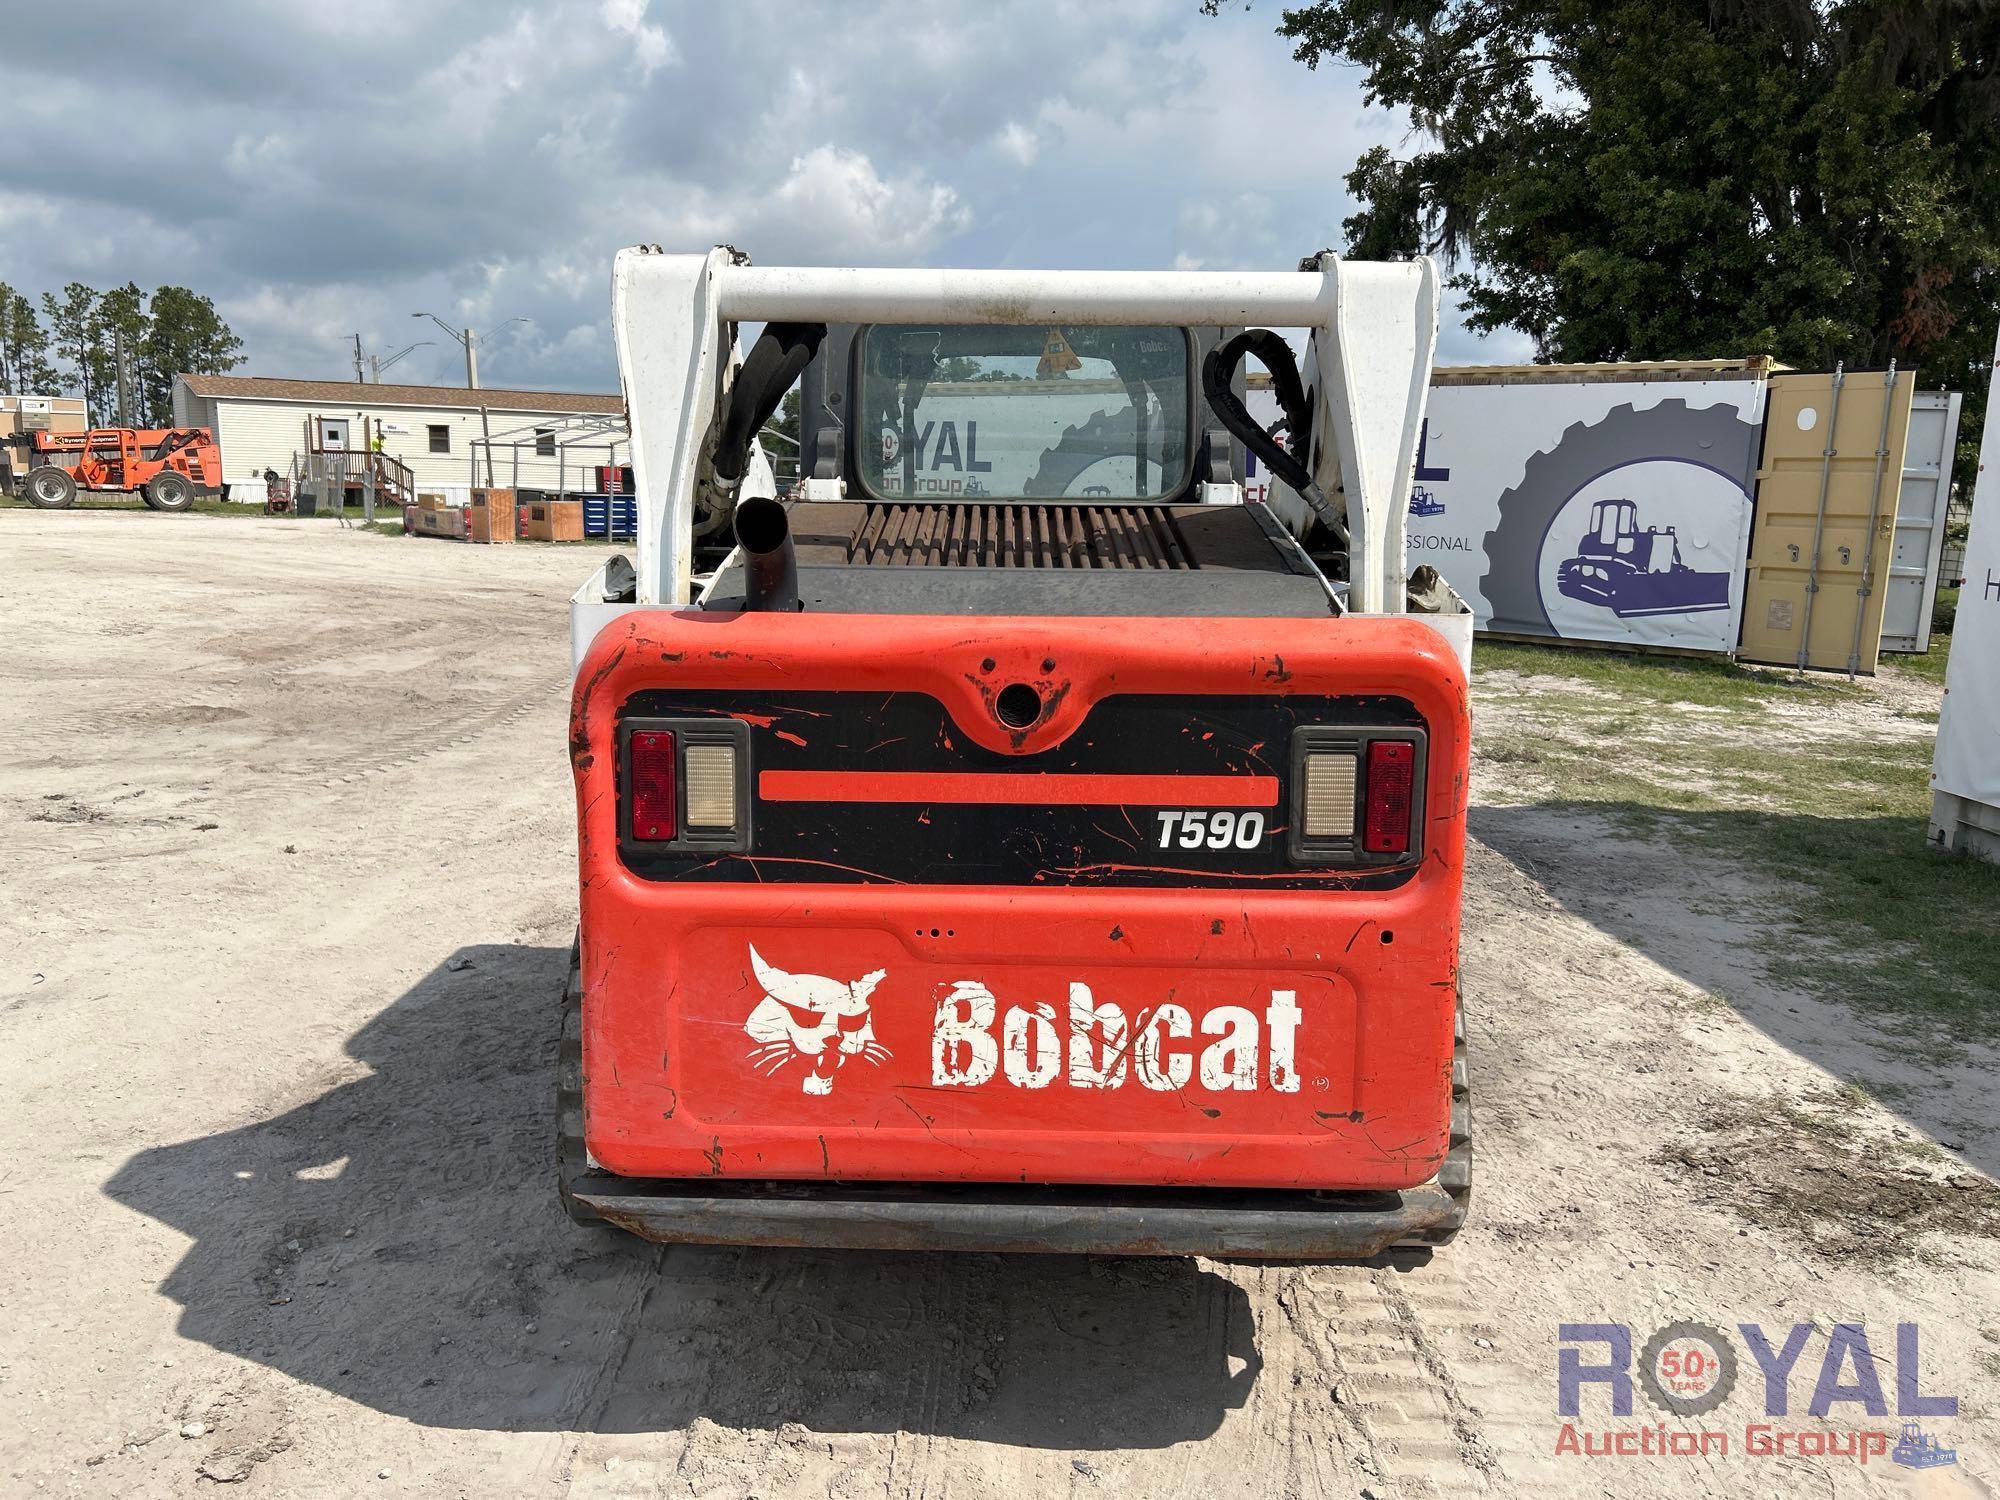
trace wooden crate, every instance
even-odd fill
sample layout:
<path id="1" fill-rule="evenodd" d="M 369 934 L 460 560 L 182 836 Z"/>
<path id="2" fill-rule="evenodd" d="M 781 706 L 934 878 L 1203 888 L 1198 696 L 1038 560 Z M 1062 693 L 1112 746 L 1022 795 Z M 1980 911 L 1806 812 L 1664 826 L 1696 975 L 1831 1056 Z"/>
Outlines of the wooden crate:
<path id="1" fill-rule="evenodd" d="M 528 518 L 523 535 L 527 540 L 560 541 L 583 541 L 583 517 L 581 501 L 544 501 L 532 503 L 527 507 Z"/>
<path id="2" fill-rule="evenodd" d="M 465 508 L 426 509 L 419 507 L 416 518 L 418 534 L 463 539 L 466 535 L 466 512 Z"/>
<path id="3" fill-rule="evenodd" d="M 492 489 L 474 488 L 467 512 L 467 540 L 479 543 L 514 542 L 516 535 L 516 505 L 512 489 Z"/>

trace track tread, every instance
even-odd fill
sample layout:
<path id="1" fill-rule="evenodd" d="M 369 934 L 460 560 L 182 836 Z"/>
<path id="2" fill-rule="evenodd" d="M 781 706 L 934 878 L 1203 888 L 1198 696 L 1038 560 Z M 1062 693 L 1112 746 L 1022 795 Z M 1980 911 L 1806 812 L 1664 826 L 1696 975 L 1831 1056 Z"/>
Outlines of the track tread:
<path id="1" fill-rule="evenodd" d="M 1454 1202 L 1454 1211 L 1447 1221 L 1399 1243 L 1399 1249 L 1430 1248 L 1445 1245 L 1455 1238 L 1469 1216 L 1472 1192 L 1472 1111 L 1464 1007 L 1461 1000 L 1455 1019 L 1451 1074 L 1452 1084 L 1448 1151 L 1436 1180 Z"/>
<path id="2" fill-rule="evenodd" d="M 579 934 L 573 943 L 561 1001 L 561 1025 L 557 1064 L 557 1164 L 559 1191 L 565 1210 L 571 1219 L 579 1223 L 602 1223 L 601 1216 L 574 1196 L 571 1185 L 590 1170 L 584 1135 L 582 1076 L 582 993 Z"/>

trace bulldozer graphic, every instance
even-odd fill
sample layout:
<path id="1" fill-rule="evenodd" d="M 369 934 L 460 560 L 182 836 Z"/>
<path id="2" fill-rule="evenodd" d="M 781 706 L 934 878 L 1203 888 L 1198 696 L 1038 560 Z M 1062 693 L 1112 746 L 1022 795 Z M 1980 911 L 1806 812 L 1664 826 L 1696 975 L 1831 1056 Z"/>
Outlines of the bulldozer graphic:
<path id="1" fill-rule="evenodd" d="M 1639 528 L 1637 505 L 1629 499 L 1609 499 L 1593 502 L 1589 527 L 1574 555 L 1559 564 L 1557 590 L 1568 598 L 1611 609 L 1619 618 L 1690 613 L 1729 608 L 1730 574 L 1697 571 L 1683 563 L 1674 526 Z"/>

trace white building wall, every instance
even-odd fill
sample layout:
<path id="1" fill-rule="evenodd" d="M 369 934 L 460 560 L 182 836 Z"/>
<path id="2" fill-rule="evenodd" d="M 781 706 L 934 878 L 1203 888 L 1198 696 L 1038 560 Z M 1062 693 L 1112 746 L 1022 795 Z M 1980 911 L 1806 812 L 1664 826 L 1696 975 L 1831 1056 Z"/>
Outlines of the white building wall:
<path id="1" fill-rule="evenodd" d="M 263 501 L 264 491 L 263 475 L 267 467 L 288 476 L 294 455 L 303 446 L 304 416 L 282 403 L 236 401 L 222 396 L 207 399 L 220 452 L 225 483 L 230 484 L 232 499 Z"/>
<path id="2" fill-rule="evenodd" d="M 191 420 L 215 427 L 226 482 L 236 487 L 234 497 L 263 499 L 262 475 L 267 467 L 288 475 L 295 455 L 306 451 L 308 422 L 312 417 L 345 418 L 350 424 L 350 444 L 358 449 L 365 443 L 363 420 L 380 420 L 384 452 L 412 469 L 418 489 L 456 495 L 488 480 L 482 455 L 476 476 L 474 442 L 482 436 L 481 414 L 476 410 L 368 405 L 334 406 L 324 402 L 218 397 L 190 402 L 209 408 L 213 415 Z M 536 456 L 524 431 L 522 448 L 495 446 L 492 481 L 497 486 L 554 489 L 560 483 L 574 491 L 591 487 L 595 465 L 612 461 L 606 451 L 611 435 L 580 437 L 562 430 L 567 415 L 493 410 L 486 419 L 495 436 L 546 422 L 560 441 L 571 436 L 564 459 Z M 430 427 L 447 428 L 449 453 L 430 452 Z M 629 448 L 618 432 L 617 462 L 630 463 Z"/>
<path id="3" fill-rule="evenodd" d="M 193 395 L 181 382 L 176 381 L 172 387 L 171 398 L 172 420 L 174 426 L 178 428 L 197 426 L 213 426 L 212 404 L 208 399 Z"/>

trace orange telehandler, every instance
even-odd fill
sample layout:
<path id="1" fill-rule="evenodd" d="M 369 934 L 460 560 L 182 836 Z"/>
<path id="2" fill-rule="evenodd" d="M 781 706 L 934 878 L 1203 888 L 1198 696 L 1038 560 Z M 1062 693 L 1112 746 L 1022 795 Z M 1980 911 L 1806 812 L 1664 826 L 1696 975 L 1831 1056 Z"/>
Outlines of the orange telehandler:
<path id="1" fill-rule="evenodd" d="M 8 440 L 25 455 L 24 474 L 17 478 L 10 457 L 0 457 L 0 488 L 23 497 L 38 508 L 59 509 L 72 505 L 79 491 L 104 492 L 137 491 L 152 510 L 186 511 L 200 492 L 213 493 L 220 488 L 222 468 L 219 448 L 210 429 L 194 427 L 173 429 L 98 428 L 83 432 L 26 431 Z"/>

